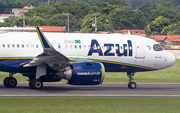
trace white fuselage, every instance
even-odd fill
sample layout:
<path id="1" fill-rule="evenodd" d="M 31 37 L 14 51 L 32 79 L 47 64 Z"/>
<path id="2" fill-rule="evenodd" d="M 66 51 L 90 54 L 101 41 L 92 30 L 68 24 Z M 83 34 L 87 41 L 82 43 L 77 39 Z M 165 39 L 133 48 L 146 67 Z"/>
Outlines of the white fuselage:
<path id="1" fill-rule="evenodd" d="M 63 33 L 44 33 L 45 35 L 56 50 L 60 52 L 64 55 L 69 57 L 71 59 L 85 59 L 97 61 L 104 63 L 107 71 L 120 72 L 121 70 L 127 71 L 131 66 L 135 73 L 137 68 L 142 68 L 136 71 L 147 71 L 163 69 L 169 67 L 175 63 L 175 58 L 172 54 L 167 51 L 163 50 L 154 50 L 154 46 L 155 44 L 159 45 L 157 42 L 151 39 L 139 36 L 132 35 L 112 34 L 85 34 Z M 0 60 L 9 59 L 32 59 L 43 52 L 43 49 L 41 45 L 40 41 L 36 32 L 11 32 L 0 34 Z M 115 65 L 121 65 L 118 67 Z"/>

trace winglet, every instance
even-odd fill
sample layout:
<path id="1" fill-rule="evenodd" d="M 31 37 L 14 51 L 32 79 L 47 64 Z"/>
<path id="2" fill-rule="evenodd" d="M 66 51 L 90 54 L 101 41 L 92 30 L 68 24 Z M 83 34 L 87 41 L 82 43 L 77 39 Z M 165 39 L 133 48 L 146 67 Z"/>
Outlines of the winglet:
<path id="1" fill-rule="evenodd" d="M 35 27 L 40 40 L 41 44 L 43 48 L 51 48 L 51 45 L 47 39 L 37 25 L 36 27 Z"/>

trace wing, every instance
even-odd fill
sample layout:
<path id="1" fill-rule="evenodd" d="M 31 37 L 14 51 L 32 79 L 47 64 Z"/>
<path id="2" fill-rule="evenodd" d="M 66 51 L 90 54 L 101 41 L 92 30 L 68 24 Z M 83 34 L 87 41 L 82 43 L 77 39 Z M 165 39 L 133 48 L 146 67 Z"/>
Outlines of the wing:
<path id="1" fill-rule="evenodd" d="M 55 67 L 59 66 L 57 67 L 61 66 L 61 68 L 66 67 L 69 63 L 70 65 L 70 59 L 65 56 L 59 52 L 54 49 L 53 47 L 42 32 L 39 28 L 40 27 L 36 27 L 36 30 L 40 40 L 42 46 L 44 51 L 43 53 L 39 55 L 31 61 L 23 65 L 23 67 L 31 67 L 44 64 L 48 64 L 51 67 Z"/>
<path id="2" fill-rule="evenodd" d="M 70 65 L 71 64 L 75 62 L 79 62 L 90 61 L 88 60 L 77 60 L 79 59 L 72 60 L 67 57 L 61 53 L 55 50 L 53 47 L 42 32 L 39 28 L 40 27 L 36 27 L 36 30 L 40 40 L 42 46 L 44 51 L 43 53 L 39 55 L 31 61 L 27 63 L 22 64 L 24 68 L 25 67 L 31 67 L 40 65 L 45 64 L 46 64 L 54 70 L 58 71 L 63 69 Z"/>

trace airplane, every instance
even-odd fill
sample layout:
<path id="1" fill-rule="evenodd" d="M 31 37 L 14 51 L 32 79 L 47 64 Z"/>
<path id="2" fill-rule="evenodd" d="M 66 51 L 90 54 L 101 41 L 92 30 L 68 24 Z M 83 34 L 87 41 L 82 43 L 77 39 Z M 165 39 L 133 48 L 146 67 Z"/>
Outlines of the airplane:
<path id="1" fill-rule="evenodd" d="M 37 25 L 36 28 L 36 32 L 12 32 L 4 33 L 0 34 L 0 71 L 7 72 L 9 73 L 9 77 L 6 77 L 3 82 L 4 86 L 10 88 L 14 88 L 17 84 L 17 80 L 13 76 L 14 74 L 19 73 L 29 78 L 29 87 L 32 89 L 41 89 L 43 86 L 43 82 L 57 82 L 63 79 L 67 80 L 69 85 L 98 85 L 102 83 L 105 76 L 105 72 L 126 72 L 129 79 L 128 88 L 130 89 L 134 89 L 138 86 L 134 81 L 133 77 L 136 72 L 153 71 L 163 69 L 172 66 L 176 60 L 174 56 L 169 52 L 165 50 L 161 47 L 159 43 L 149 38 L 134 35 L 116 34 L 93 34 L 83 33 L 79 34 L 75 33 L 43 33 Z"/>

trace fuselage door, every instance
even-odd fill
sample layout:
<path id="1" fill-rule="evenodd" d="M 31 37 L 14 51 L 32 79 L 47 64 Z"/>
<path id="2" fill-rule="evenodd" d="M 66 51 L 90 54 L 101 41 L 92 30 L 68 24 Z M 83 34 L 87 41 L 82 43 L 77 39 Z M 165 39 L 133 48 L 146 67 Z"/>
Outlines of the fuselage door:
<path id="1" fill-rule="evenodd" d="M 142 40 L 140 39 L 135 39 L 135 43 L 136 47 L 135 45 L 136 50 L 136 54 L 135 58 L 140 59 L 144 59 L 145 57 L 144 49 Z"/>

